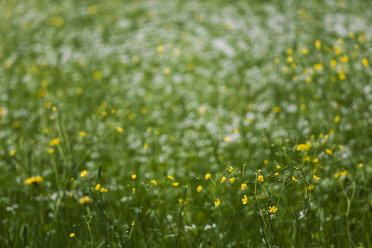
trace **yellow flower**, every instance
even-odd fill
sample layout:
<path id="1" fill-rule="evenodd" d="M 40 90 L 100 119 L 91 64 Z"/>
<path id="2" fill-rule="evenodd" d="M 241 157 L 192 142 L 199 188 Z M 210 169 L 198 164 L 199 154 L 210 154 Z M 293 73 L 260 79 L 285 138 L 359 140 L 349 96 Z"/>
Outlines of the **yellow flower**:
<path id="1" fill-rule="evenodd" d="M 233 177 L 229 179 L 230 183 L 234 183 L 236 179 L 234 178 L 236 177 Z"/>
<path id="2" fill-rule="evenodd" d="M 233 167 L 229 166 L 231 167 L 227 167 L 229 168 L 227 169 L 229 172 L 233 172 L 234 168 L 233 170 Z"/>
<path id="3" fill-rule="evenodd" d="M 224 138 L 225 143 L 226 142 L 230 142 L 231 141 L 231 137 L 227 136 L 225 137 Z"/>
<path id="4" fill-rule="evenodd" d="M 335 179 L 339 178 L 340 174 L 341 173 L 335 173 L 334 176 Z"/>
<path id="5" fill-rule="evenodd" d="M 323 70 L 323 65 L 320 63 L 316 64 L 313 65 L 315 66 L 313 66 L 315 70 L 319 72 Z"/>
<path id="6" fill-rule="evenodd" d="M 319 159 L 318 158 L 314 158 L 313 161 L 313 163 L 318 163 L 319 161 Z"/>
<path id="7" fill-rule="evenodd" d="M 184 203 L 184 199 L 180 198 L 178 200 L 179 204 L 183 204 Z"/>
<path id="8" fill-rule="evenodd" d="M 197 192 L 201 192 L 203 189 L 204 188 L 203 187 L 201 185 L 197 186 L 197 190 L 196 188 Z"/>
<path id="9" fill-rule="evenodd" d="M 277 172 L 276 171 L 275 176 L 279 176 L 279 173 Z"/>
<path id="10" fill-rule="evenodd" d="M 98 184 L 95 186 L 95 189 L 96 191 L 100 190 L 101 186 L 102 185 Z"/>
<path id="11" fill-rule="evenodd" d="M 82 170 L 84 171 L 81 171 L 80 175 L 81 177 L 85 177 L 87 175 L 87 171 L 86 170 Z"/>
<path id="12" fill-rule="evenodd" d="M 75 233 L 70 233 L 69 236 L 70 238 L 74 238 L 75 237 Z"/>
<path id="13" fill-rule="evenodd" d="M 348 61 L 348 57 L 346 56 L 342 56 L 340 59 L 342 63 L 347 63 Z"/>
<path id="14" fill-rule="evenodd" d="M 133 221 L 132 220 L 131 226 L 135 226 L 135 222 Z"/>
<path id="15" fill-rule="evenodd" d="M 303 47 L 302 49 L 301 47 L 301 53 L 305 55 L 306 55 L 310 52 L 309 51 L 308 49 Z"/>
<path id="16" fill-rule="evenodd" d="M 156 180 L 152 180 L 151 183 L 151 184 L 156 185 L 157 185 L 157 181 Z"/>
<path id="17" fill-rule="evenodd" d="M 310 185 L 307 187 L 305 188 L 309 191 L 312 191 L 314 189 L 314 185 Z"/>
<path id="18" fill-rule="evenodd" d="M 81 205 L 83 205 L 89 202 L 90 202 L 91 198 L 90 200 L 90 197 L 86 196 L 84 197 L 82 197 L 79 201 Z"/>
<path id="19" fill-rule="evenodd" d="M 342 48 L 337 45 L 334 45 L 333 49 L 334 47 L 334 51 L 335 55 L 339 56 L 341 54 L 342 50 Z"/>
<path id="20" fill-rule="evenodd" d="M 175 187 L 177 187 L 179 184 L 179 182 L 174 182 L 171 184 Z"/>
<path id="21" fill-rule="evenodd" d="M 144 147 L 145 150 L 148 149 L 148 144 L 146 143 L 145 142 Z"/>
<path id="22" fill-rule="evenodd" d="M 96 81 L 97 80 L 101 79 L 102 75 L 101 71 L 95 71 L 93 75 L 93 77 Z"/>
<path id="23" fill-rule="evenodd" d="M 220 205 L 221 203 L 221 202 L 218 197 L 215 202 L 214 203 L 214 204 L 216 207 Z"/>
<path id="24" fill-rule="evenodd" d="M 60 141 L 60 139 L 58 138 L 56 138 L 52 140 L 49 142 L 50 147 L 51 146 L 55 146 L 59 145 Z"/>
<path id="25" fill-rule="evenodd" d="M 34 176 L 36 177 L 32 177 L 25 180 L 25 183 L 28 184 L 32 184 L 36 183 L 41 182 L 43 181 L 43 177 L 41 176 Z"/>
<path id="26" fill-rule="evenodd" d="M 334 69 L 336 67 L 337 63 L 337 61 L 333 59 L 332 59 L 330 63 L 331 68 Z"/>
<path id="27" fill-rule="evenodd" d="M 282 167 L 279 165 L 277 165 L 276 168 L 279 169 Z"/>
<path id="28" fill-rule="evenodd" d="M 207 108 L 203 106 L 199 108 L 199 113 L 201 114 L 205 114 L 207 110 Z"/>
<path id="29" fill-rule="evenodd" d="M 347 171 L 345 170 L 343 171 L 341 171 L 340 174 L 342 176 L 346 176 L 347 175 Z"/>
<path id="30" fill-rule="evenodd" d="M 257 181 L 262 182 L 264 181 L 264 179 L 262 175 L 258 175 Z"/>
<path id="31" fill-rule="evenodd" d="M 21 123 L 18 121 L 14 121 L 13 123 L 13 127 L 16 128 L 20 128 L 21 127 Z"/>
<path id="32" fill-rule="evenodd" d="M 338 114 L 334 119 L 335 124 L 336 123 L 339 123 L 341 119 L 341 118 Z"/>
<path id="33" fill-rule="evenodd" d="M 87 12 L 89 15 L 93 15 L 97 13 L 98 9 L 98 6 L 96 5 L 91 5 L 90 7 L 89 5 Z"/>
<path id="34" fill-rule="evenodd" d="M 296 182 L 298 180 L 293 176 L 292 175 L 292 180 Z"/>
<path id="35" fill-rule="evenodd" d="M 363 166 L 363 163 L 359 163 L 358 166 L 360 168 L 364 167 Z"/>
<path id="36" fill-rule="evenodd" d="M 226 181 L 226 177 L 223 176 L 221 179 L 221 183 L 224 183 Z"/>
<path id="37" fill-rule="evenodd" d="M 208 174 L 205 174 L 205 179 L 207 179 L 207 180 L 211 178 L 211 174 L 210 173 L 206 173 Z"/>
<path id="38" fill-rule="evenodd" d="M 276 206 L 269 206 L 269 212 L 272 213 L 276 213 L 278 209 L 277 210 Z"/>
<path id="39" fill-rule="evenodd" d="M 327 148 L 325 151 L 327 154 L 332 155 L 333 153 L 333 151 L 332 150 Z"/>
<path id="40" fill-rule="evenodd" d="M 343 150 L 345 148 L 341 145 L 338 146 L 340 150 Z"/>
<path id="41" fill-rule="evenodd" d="M 156 52 L 160 52 L 159 53 L 164 51 L 164 47 L 162 45 L 158 45 L 156 49 L 158 51 Z"/>
<path id="42" fill-rule="evenodd" d="M 313 179 L 315 180 L 319 180 L 321 178 L 317 177 L 319 176 L 313 175 Z"/>
<path id="43" fill-rule="evenodd" d="M 316 40 L 315 43 L 315 45 L 316 49 L 320 50 L 321 48 L 321 41 L 320 40 Z"/>
<path id="44" fill-rule="evenodd" d="M 103 187 L 100 189 L 100 192 L 105 193 L 103 192 L 108 192 L 108 189 L 107 189 Z"/>
<path id="45" fill-rule="evenodd" d="M 132 174 L 131 177 L 131 179 L 135 180 L 137 178 L 136 174 Z"/>
<path id="46" fill-rule="evenodd" d="M 167 178 L 173 181 L 174 179 L 174 177 L 170 175 L 168 175 Z"/>
<path id="47" fill-rule="evenodd" d="M 54 148 L 49 148 L 48 151 L 49 154 L 53 154 L 54 152 Z"/>
<path id="48" fill-rule="evenodd" d="M 292 55 L 293 53 L 293 49 L 289 48 L 289 50 L 288 48 L 286 52 L 288 55 Z"/>
<path id="49" fill-rule="evenodd" d="M 368 59 L 367 58 L 363 58 L 362 61 L 362 63 L 364 67 L 368 67 L 369 63 L 368 64 Z"/>
<path id="50" fill-rule="evenodd" d="M 171 70 L 169 67 L 167 67 L 163 69 L 163 73 L 166 75 L 170 74 Z"/>
<path id="51" fill-rule="evenodd" d="M 123 128 L 119 126 L 116 128 L 117 132 L 122 133 L 123 132 Z"/>
<path id="52" fill-rule="evenodd" d="M 341 71 L 338 75 L 339 79 L 341 80 L 345 80 L 346 77 L 344 73 L 342 72 Z"/>
<path id="53" fill-rule="evenodd" d="M 244 184 L 241 184 L 241 188 L 242 190 L 246 190 L 247 188 L 247 187 L 246 183 L 242 183 Z"/>
<path id="54" fill-rule="evenodd" d="M 277 107 L 277 106 L 273 108 L 273 113 L 276 114 L 280 113 L 281 109 L 280 111 L 280 107 Z"/>
<path id="55" fill-rule="evenodd" d="M 86 135 L 87 134 L 83 131 L 80 131 L 79 134 L 80 137 L 85 137 Z"/>
<path id="56" fill-rule="evenodd" d="M 306 142 L 305 144 L 301 144 L 297 145 L 297 151 L 308 150 L 310 149 L 312 145 L 311 142 Z"/>
<path id="57" fill-rule="evenodd" d="M 303 161 L 305 162 L 309 162 L 310 161 L 310 157 L 308 156 L 306 157 L 304 157 Z"/>
<path id="58" fill-rule="evenodd" d="M 57 27 L 62 27 L 64 23 L 64 19 L 60 17 L 53 17 L 49 19 L 50 26 L 51 25 Z"/>
<path id="59" fill-rule="evenodd" d="M 10 156 L 14 156 L 16 154 L 16 150 L 14 149 L 13 149 L 9 152 Z"/>
<path id="60" fill-rule="evenodd" d="M 246 195 L 244 195 L 244 197 L 242 199 L 242 204 L 244 205 L 248 203 L 248 199 Z"/>

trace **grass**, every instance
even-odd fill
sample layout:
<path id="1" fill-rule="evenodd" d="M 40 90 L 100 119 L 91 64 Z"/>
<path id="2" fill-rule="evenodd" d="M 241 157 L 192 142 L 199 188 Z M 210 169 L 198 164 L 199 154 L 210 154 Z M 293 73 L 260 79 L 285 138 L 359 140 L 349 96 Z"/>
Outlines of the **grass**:
<path id="1" fill-rule="evenodd" d="M 371 47 L 371 3 L 367 1 L 284 1 L 164 1 L 132 0 L 83 1 L 5 0 L 0 2 L 0 187 L 0 247 L 354 247 L 372 247 L 372 194 L 370 188 L 372 182 Z"/>

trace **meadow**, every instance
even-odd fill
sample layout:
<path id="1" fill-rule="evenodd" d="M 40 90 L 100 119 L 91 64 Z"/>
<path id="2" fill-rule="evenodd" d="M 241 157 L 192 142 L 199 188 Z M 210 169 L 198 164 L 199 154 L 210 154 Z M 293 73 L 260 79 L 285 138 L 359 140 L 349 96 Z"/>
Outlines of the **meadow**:
<path id="1" fill-rule="evenodd" d="M 54 0 L 1 0 L 0 8 L 0 247 L 286 247 L 363 248 L 372 246 L 372 3 L 366 0 L 308 0 L 259 1 L 255 0 L 208 1 L 154 0 Z"/>

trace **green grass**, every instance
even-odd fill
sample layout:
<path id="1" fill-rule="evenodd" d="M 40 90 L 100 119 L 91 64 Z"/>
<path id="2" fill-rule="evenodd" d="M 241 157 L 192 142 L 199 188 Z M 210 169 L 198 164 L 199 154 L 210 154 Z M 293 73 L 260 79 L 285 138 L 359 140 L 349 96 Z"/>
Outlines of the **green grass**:
<path id="1" fill-rule="evenodd" d="M 220 1 L 120 0 L 88 1 L 5 0 L 0 4 L 0 247 L 353 247 L 372 247 L 372 101 L 371 2 L 359 0 L 349 2 L 341 0 L 321 1 Z M 96 191 L 97 183 L 108 192 Z M 37 175 L 43 181 L 31 182 Z M 269 211 L 274 205 L 277 209 L 276 214 Z"/>

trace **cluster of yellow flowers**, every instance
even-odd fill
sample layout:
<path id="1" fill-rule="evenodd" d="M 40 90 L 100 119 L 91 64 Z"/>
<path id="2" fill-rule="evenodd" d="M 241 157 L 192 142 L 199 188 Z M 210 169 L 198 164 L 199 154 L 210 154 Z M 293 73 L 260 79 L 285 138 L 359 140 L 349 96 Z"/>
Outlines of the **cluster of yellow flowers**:
<path id="1" fill-rule="evenodd" d="M 99 184 L 98 183 L 95 187 L 95 190 L 98 191 L 103 192 L 101 193 L 105 192 L 109 192 L 107 191 L 109 190 L 103 187 Z"/>
<path id="2" fill-rule="evenodd" d="M 34 176 L 36 177 L 31 177 L 25 180 L 25 183 L 28 184 L 32 184 L 36 183 L 41 182 L 43 181 L 43 177 L 41 176 Z"/>
<path id="3" fill-rule="evenodd" d="M 80 204 L 84 205 L 85 204 L 91 201 L 91 198 L 89 196 L 85 196 L 83 197 L 79 200 Z"/>
<path id="4" fill-rule="evenodd" d="M 305 144 L 301 144 L 297 145 L 297 151 L 304 151 L 302 150 L 308 151 L 311 147 L 312 146 L 311 142 L 306 142 Z"/>

